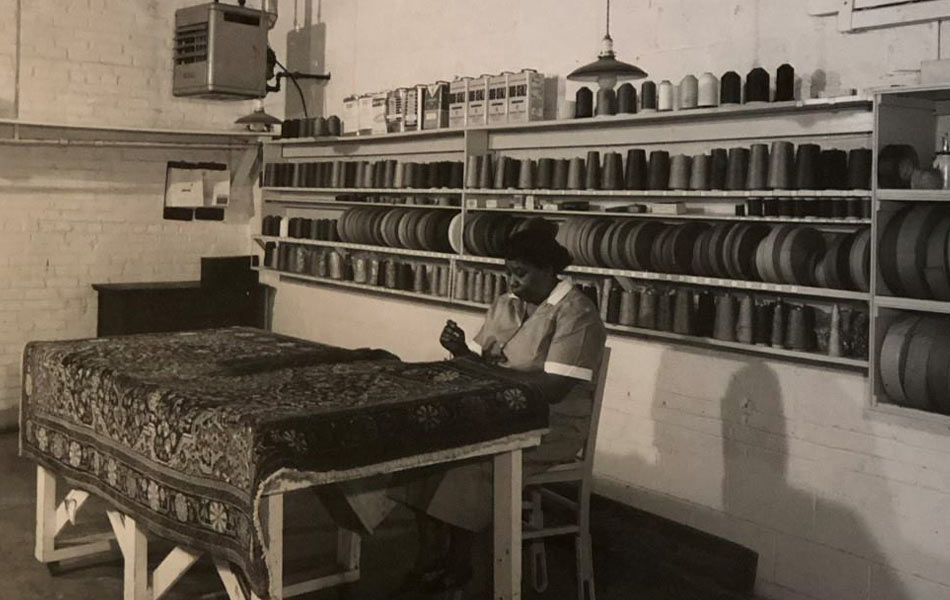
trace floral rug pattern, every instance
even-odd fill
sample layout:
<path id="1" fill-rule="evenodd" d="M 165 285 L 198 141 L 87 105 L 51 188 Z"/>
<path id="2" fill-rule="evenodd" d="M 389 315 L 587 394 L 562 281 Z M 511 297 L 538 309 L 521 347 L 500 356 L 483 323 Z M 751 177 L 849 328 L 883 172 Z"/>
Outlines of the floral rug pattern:
<path id="1" fill-rule="evenodd" d="M 249 328 L 238 327 L 194 332 L 154 334 L 28 344 L 24 353 L 21 413 L 21 453 L 82 488 L 98 494 L 160 536 L 199 550 L 212 551 L 236 564 L 257 594 L 266 596 L 267 578 L 260 541 L 254 527 L 254 499 L 265 478 L 282 468 L 310 471 L 340 470 L 498 438 L 547 426 L 547 406 L 543 391 L 500 369 L 463 360 L 408 364 L 382 350 L 347 350 Z"/>

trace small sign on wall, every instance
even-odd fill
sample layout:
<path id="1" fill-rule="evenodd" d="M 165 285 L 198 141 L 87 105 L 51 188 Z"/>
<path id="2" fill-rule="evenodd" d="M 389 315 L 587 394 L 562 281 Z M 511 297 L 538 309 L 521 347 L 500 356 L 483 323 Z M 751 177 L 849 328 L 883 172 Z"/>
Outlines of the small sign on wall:
<path id="1" fill-rule="evenodd" d="M 164 218 L 178 220 L 204 219 L 209 220 L 224 220 L 224 208 L 228 205 L 230 196 L 230 173 L 227 165 L 222 163 L 192 163 L 180 161 L 172 161 L 167 164 L 164 200 Z"/>

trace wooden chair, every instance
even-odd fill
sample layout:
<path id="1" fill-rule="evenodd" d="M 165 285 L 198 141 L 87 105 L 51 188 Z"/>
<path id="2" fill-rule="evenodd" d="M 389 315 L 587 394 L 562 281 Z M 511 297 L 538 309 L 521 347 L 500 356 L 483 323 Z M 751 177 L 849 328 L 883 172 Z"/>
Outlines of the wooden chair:
<path id="1" fill-rule="evenodd" d="M 524 485 L 528 499 L 525 503 L 527 518 L 523 524 L 523 540 L 529 544 L 533 584 L 536 591 L 543 592 L 548 586 L 547 567 L 543 538 L 565 535 L 574 535 L 577 570 L 578 600 L 595 600 L 592 554 L 589 521 L 592 470 L 598 429 L 611 348 L 605 348 L 602 360 L 595 383 L 589 433 L 580 457 L 574 462 L 556 465 L 542 473 L 525 478 Z M 568 508 L 573 519 L 570 524 L 544 527 L 543 500 Z M 571 499 L 549 488 L 548 484 L 563 484 L 577 488 L 577 499 Z"/>

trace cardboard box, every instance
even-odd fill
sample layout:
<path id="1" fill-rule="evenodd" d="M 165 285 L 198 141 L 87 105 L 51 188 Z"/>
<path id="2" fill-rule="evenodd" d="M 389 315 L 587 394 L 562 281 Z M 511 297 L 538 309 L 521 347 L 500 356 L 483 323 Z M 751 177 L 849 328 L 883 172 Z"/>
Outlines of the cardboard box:
<path id="1" fill-rule="evenodd" d="M 388 92 L 375 93 L 372 97 L 372 121 L 371 129 L 373 134 L 384 134 L 388 132 L 387 123 L 387 108 Z"/>
<path id="2" fill-rule="evenodd" d="M 449 90 L 449 128 L 465 127 L 467 123 L 468 101 L 468 88 L 471 77 L 463 77 L 450 83 Z"/>
<path id="3" fill-rule="evenodd" d="M 354 135 L 358 134 L 360 125 L 359 110 L 359 96 L 352 95 L 344 98 L 343 115 L 343 135 Z"/>
<path id="4" fill-rule="evenodd" d="M 387 132 L 391 133 L 395 133 L 403 131 L 404 125 L 404 107 L 408 90 L 405 88 L 398 88 L 387 93 L 386 118 Z"/>
<path id="5" fill-rule="evenodd" d="M 421 86 L 414 86 L 407 88 L 405 100 L 403 108 L 403 131 L 416 131 L 421 129 L 422 119 L 422 102 L 421 104 L 422 95 Z"/>
<path id="6" fill-rule="evenodd" d="M 359 123 L 359 127 L 358 131 L 360 135 L 367 135 L 373 133 L 374 107 L 373 109 L 374 94 L 361 94 L 358 99 Z"/>
<path id="7" fill-rule="evenodd" d="M 511 72 L 507 72 L 489 77 L 488 85 L 487 122 L 490 124 L 505 124 L 508 120 L 508 78 Z"/>
<path id="8" fill-rule="evenodd" d="M 544 103 L 545 81 L 543 75 L 532 69 L 524 69 L 518 73 L 508 76 L 508 122 L 525 122 L 542 120 L 544 116 Z"/>
<path id="9" fill-rule="evenodd" d="M 444 128 L 448 127 L 449 91 L 449 83 L 444 81 L 440 81 L 435 83 L 424 86 L 420 86 L 423 91 L 423 129 L 427 130 Z"/>
<path id="10" fill-rule="evenodd" d="M 468 96 L 468 117 L 467 126 L 471 127 L 487 124 L 487 103 L 488 87 L 490 75 L 483 75 L 477 78 L 473 78 L 469 83 Z"/>

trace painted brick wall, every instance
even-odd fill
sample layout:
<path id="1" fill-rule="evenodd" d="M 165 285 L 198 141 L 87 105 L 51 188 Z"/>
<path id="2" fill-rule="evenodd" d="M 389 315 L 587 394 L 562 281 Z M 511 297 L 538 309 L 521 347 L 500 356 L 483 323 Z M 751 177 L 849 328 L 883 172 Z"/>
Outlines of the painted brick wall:
<path id="1" fill-rule="evenodd" d="M 196 280 L 199 276 L 200 256 L 244 254 L 251 250 L 246 220 L 230 219 L 224 223 L 162 221 L 165 164 L 170 160 L 235 162 L 227 151 L 0 145 L 0 428 L 16 421 L 22 347 L 29 340 L 95 336 L 97 299 L 90 284 L 105 282 Z M 171 91 L 171 56 L 174 9 L 195 2 L 144 0 L 72 0 L 68 2 L 0 0 L 0 117 L 12 117 L 17 31 L 15 13 L 21 7 L 19 119 L 39 122 L 212 130 L 232 129 L 235 118 L 250 111 L 248 102 L 219 102 L 173 98 Z"/>
<path id="2" fill-rule="evenodd" d="M 615 337 L 596 465 L 598 492 L 746 545 L 759 553 L 758 593 L 767 598 L 795 600 L 912 600 L 950 599 L 950 438 L 945 431 L 867 412 L 864 377 L 852 373 Z M 548 73 L 565 73 L 595 56 L 603 29 L 603 3 L 578 0 L 467 1 L 325 0 L 320 7 L 327 26 L 327 63 L 334 76 L 327 89 L 327 112 L 339 112 L 342 98 L 351 93 L 529 66 Z M 612 31 L 620 58 L 642 65 L 656 79 L 679 80 L 684 74 L 733 69 L 744 74 L 756 63 L 771 69 L 788 60 L 807 77 L 819 70 L 828 87 L 846 86 L 858 88 L 916 81 L 920 61 L 938 58 L 940 45 L 937 25 L 920 25 L 854 35 L 838 34 L 834 20 L 808 17 L 807 2 L 782 0 L 613 0 Z M 436 338 L 448 317 L 473 334 L 480 320 L 479 314 L 290 284 L 278 284 L 274 326 L 280 331 L 342 345 L 387 347 L 409 360 L 431 360 L 443 357 Z"/>

